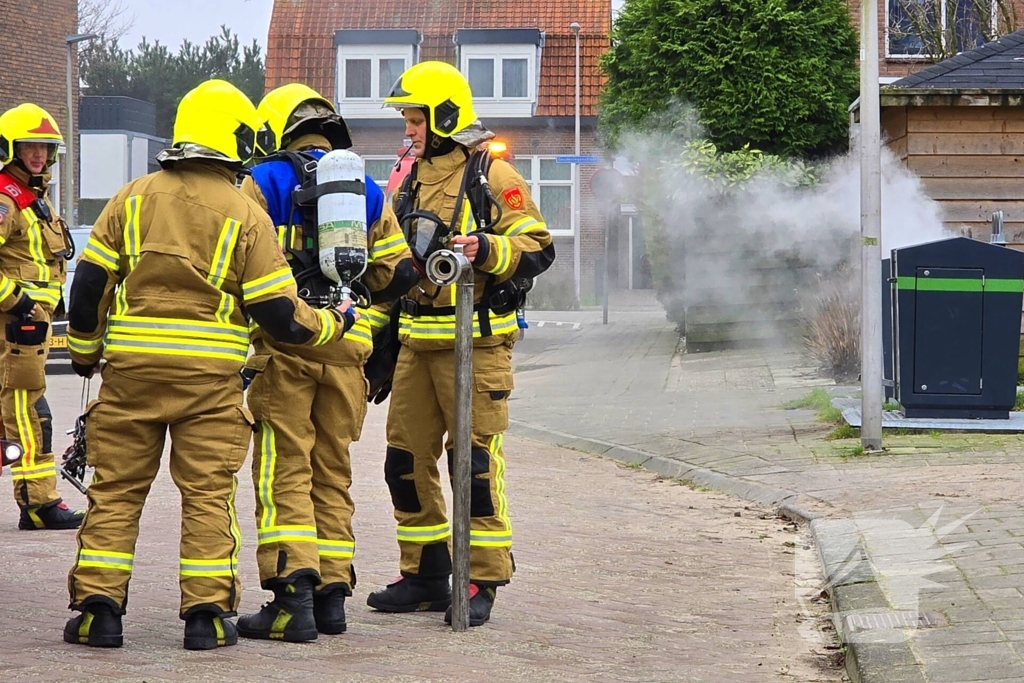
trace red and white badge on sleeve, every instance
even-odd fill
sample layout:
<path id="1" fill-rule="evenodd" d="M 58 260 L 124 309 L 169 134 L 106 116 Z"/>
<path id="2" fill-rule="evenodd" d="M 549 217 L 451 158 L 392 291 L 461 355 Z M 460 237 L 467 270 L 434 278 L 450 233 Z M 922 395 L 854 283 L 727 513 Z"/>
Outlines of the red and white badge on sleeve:
<path id="1" fill-rule="evenodd" d="M 504 191 L 503 198 L 506 204 L 513 210 L 518 210 L 522 208 L 524 203 L 524 199 L 522 191 L 517 187 L 513 187 Z"/>

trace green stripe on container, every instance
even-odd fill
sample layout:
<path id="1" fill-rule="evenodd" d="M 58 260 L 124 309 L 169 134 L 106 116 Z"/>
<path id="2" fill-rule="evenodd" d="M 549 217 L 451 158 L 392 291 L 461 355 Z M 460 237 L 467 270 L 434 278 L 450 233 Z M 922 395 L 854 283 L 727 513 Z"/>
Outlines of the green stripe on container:
<path id="1" fill-rule="evenodd" d="M 905 290 L 960 292 L 981 292 L 998 293 L 996 292 L 1015 293 L 1024 292 L 1024 279 L 988 279 L 983 282 L 981 279 L 955 278 L 918 278 L 911 276 L 899 276 L 897 280 L 897 289 Z"/>

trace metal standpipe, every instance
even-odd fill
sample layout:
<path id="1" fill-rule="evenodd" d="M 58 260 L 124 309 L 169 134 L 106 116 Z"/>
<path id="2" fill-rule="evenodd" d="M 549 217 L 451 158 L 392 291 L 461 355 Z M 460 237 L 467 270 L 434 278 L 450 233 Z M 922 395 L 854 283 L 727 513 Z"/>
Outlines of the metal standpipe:
<path id="1" fill-rule="evenodd" d="M 427 279 L 439 286 L 455 286 L 456 331 L 454 352 L 455 368 L 455 415 L 453 471 L 453 508 L 452 529 L 453 533 L 452 612 L 452 630 L 457 632 L 469 630 L 470 514 L 473 375 L 473 333 L 474 271 L 469 261 L 463 254 L 463 245 L 454 245 L 454 250 L 440 250 L 429 257 L 426 264 Z"/>

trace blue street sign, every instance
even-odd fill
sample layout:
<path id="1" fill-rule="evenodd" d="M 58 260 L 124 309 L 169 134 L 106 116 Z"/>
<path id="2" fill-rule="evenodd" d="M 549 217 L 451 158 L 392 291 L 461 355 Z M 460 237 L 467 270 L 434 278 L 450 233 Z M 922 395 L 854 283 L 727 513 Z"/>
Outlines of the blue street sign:
<path id="1" fill-rule="evenodd" d="M 574 163 L 579 164 L 596 164 L 600 162 L 600 157 L 596 156 L 583 156 L 561 155 L 556 157 L 556 162 L 570 164 Z"/>

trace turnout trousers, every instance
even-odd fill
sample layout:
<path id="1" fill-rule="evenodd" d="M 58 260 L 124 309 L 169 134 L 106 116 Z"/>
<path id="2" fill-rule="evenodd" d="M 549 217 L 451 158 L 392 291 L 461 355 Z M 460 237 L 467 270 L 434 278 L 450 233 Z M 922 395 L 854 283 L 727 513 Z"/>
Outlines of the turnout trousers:
<path id="1" fill-rule="evenodd" d="M 367 408 L 367 384 L 360 366 L 335 366 L 271 350 L 250 359 L 246 366 L 256 372 L 248 391 L 247 401 L 257 424 L 252 470 L 256 501 L 256 519 L 258 534 L 257 559 L 262 588 L 269 589 L 279 582 L 307 575 L 319 580 L 319 590 L 343 584 L 348 595 L 357 582 L 353 565 L 355 542 L 352 526 L 354 505 L 349 491 L 352 479 L 349 446 L 359 439 Z"/>
<path id="2" fill-rule="evenodd" d="M 11 467 L 15 499 L 21 508 L 35 508 L 58 499 L 55 462 L 52 450 L 52 416 L 45 398 L 45 369 L 51 332 L 47 333 L 46 341 L 39 345 L 27 345 L 6 342 L 3 333 L 6 325 L 16 320 L 14 316 L 2 314 L 0 320 L 0 410 L 5 438 L 20 444 L 23 449 L 22 459 Z M 49 307 L 37 302 L 37 314 L 35 319 L 50 322 L 52 313 Z"/>
<path id="3" fill-rule="evenodd" d="M 253 419 L 242 405 L 242 382 L 238 374 L 201 384 L 176 384 L 142 380 L 122 374 L 107 365 L 97 400 L 87 408 L 86 429 L 87 461 L 95 470 L 87 495 L 89 503 L 85 518 L 77 536 L 77 559 L 69 574 L 70 609 L 79 610 L 93 602 L 105 602 L 124 614 L 139 528 L 139 520 L 149 489 L 158 472 L 166 435 L 171 434 L 169 472 L 181 495 L 181 525 L 179 581 L 181 592 L 180 616 L 183 620 L 196 611 L 209 611 L 222 616 L 234 616 L 242 592 L 237 568 L 241 537 L 235 510 L 236 474 L 242 466 L 253 435 Z"/>
<path id="4" fill-rule="evenodd" d="M 408 577 L 435 578 L 448 576 L 451 571 L 450 547 L 451 533 L 437 463 L 446 451 L 451 472 L 455 410 L 454 352 L 450 349 L 418 351 L 402 345 L 394 377 L 388 417 L 385 478 L 391 494 L 397 526 L 401 574 Z M 505 489 L 505 460 L 502 435 L 508 426 L 507 401 L 513 387 L 510 344 L 473 348 L 473 388 L 470 579 L 476 584 L 497 586 L 509 583 L 514 569 L 511 552 L 512 534 Z"/>

